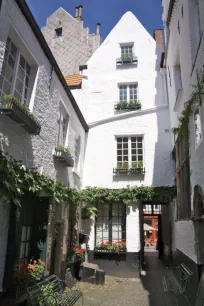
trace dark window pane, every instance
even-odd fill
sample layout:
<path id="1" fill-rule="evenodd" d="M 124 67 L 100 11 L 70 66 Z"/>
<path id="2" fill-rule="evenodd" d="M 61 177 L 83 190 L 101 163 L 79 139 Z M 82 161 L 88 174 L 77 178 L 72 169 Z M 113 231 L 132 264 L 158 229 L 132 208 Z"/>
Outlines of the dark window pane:
<path id="1" fill-rule="evenodd" d="M 128 142 L 128 138 L 126 137 L 124 137 L 123 140 L 123 142 Z"/>
<path id="2" fill-rule="evenodd" d="M 122 138 L 117 138 L 118 143 L 119 142 L 122 142 Z"/>
<path id="3" fill-rule="evenodd" d="M 136 142 L 136 137 L 131 137 L 131 141 L 134 142 Z"/>

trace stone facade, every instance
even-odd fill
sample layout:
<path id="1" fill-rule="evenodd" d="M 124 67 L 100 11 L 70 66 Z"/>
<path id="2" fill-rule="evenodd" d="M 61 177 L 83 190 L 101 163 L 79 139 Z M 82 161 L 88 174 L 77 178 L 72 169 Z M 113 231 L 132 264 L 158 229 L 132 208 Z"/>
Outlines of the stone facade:
<path id="1" fill-rule="evenodd" d="M 0 127 L 0 149 L 10 154 L 18 160 L 21 160 L 24 165 L 29 168 L 35 167 L 40 172 L 55 180 L 60 181 L 71 187 L 81 188 L 82 182 L 85 140 L 85 130 L 67 94 L 57 74 L 52 71 L 52 65 L 50 60 L 44 52 L 33 30 L 24 16 L 16 1 L 12 0 L 3 0 L 0 15 L 0 39 L 1 43 L 0 56 L 0 70 L 1 72 L 7 38 L 9 36 L 14 43 L 19 49 L 30 65 L 33 79 L 30 90 L 30 107 L 35 117 L 41 125 L 41 131 L 39 135 L 33 136 L 29 134 L 19 125 L 6 116 L 1 114 Z M 58 125 L 60 104 L 62 105 L 69 117 L 69 122 L 66 134 L 65 146 L 68 146 L 73 157 L 75 154 L 75 145 L 76 137 L 80 136 L 81 142 L 81 148 L 78 169 L 68 168 L 53 159 L 53 154 L 54 150 L 57 145 L 58 133 Z M 2 236 L 2 233 L 6 234 L 8 227 L 8 219 L 5 215 L 5 223 L 1 223 L 0 234 L 1 239 L 0 256 L 1 260 L 0 271 L 0 290 L 2 287 L 2 283 L 5 259 L 6 238 Z M 66 256 L 66 245 L 64 245 L 67 241 L 63 238 L 67 234 L 66 230 L 62 236 L 63 252 L 60 248 L 57 252 L 61 253 L 59 260 L 62 261 Z M 65 224 L 66 229 L 68 221 L 66 217 L 68 213 L 67 208 L 63 210 L 62 219 L 66 219 Z M 60 268 L 58 267 L 55 272 L 59 274 Z M 0 211 L 4 210 L 2 201 Z M 48 248 L 48 260 L 51 252 Z"/>
<path id="2" fill-rule="evenodd" d="M 184 105 L 189 99 L 193 90 L 192 85 L 197 85 L 197 73 L 199 74 L 203 67 L 203 59 L 204 39 L 202 34 L 204 29 L 204 4 L 202 0 L 189 1 L 181 0 L 171 1 L 163 0 L 163 17 L 167 49 L 165 62 L 167 79 L 170 118 L 171 128 L 177 127 L 179 118 L 184 108 Z M 204 264 L 201 254 L 203 249 L 203 243 L 199 237 L 199 229 L 197 229 L 197 222 L 190 220 L 177 220 L 176 205 L 173 210 L 174 212 L 171 219 L 173 235 L 173 239 L 172 250 L 176 264 L 180 263 L 185 260 L 194 269 L 198 271 L 199 264 Z M 202 138 L 197 145 L 196 141 L 194 114 L 197 108 L 195 108 L 189 122 L 189 139 L 190 173 L 191 213 L 192 218 L 195 214 L 194 191 L 196 186 L 200 186 L 201 190 L 204 190 L 203 161 L 203 157 L 204 147 L 203 143 L 204 121 L 204 115 L 203 106 L 200 107 L 201 129 Z M 197 286 L 198 282 L 198 273 L 194 273 L 192 280 L 192 286 Z M 191 293 L 191 299 L 195 300 L 196 290 Z M 180 80 L 178 81 L 178 74 L 177 66 L 180 71 Z M 172 149 L 173 151 L 174 141 L 172 141 Z M 202 223 L 198 226 L 203 228 Z M 169 12 L 171 7 L 171 15 Z"/>
<path id="3" fill-rule="evenodd" d="M 76 74 L 79 73 L 79 65 L 85 65 L 87 61 L 101 44 L 101 38 L 100 33 L 94 34 L 90 34 L 88 28 L 84 28 L 84 24 L 81 18 L 74 18 L 67 12 L 62 8 L 60 8 L 52 14 L 47 20 L 46 26 L 42 28 L 42 32 L 51 50 L 56 59 L 63 74 L 66 75 Z M 62 34 L 60 37 L 56 37 L 56 32 L 54 31 L 58 28 L 62 28 Z"/>

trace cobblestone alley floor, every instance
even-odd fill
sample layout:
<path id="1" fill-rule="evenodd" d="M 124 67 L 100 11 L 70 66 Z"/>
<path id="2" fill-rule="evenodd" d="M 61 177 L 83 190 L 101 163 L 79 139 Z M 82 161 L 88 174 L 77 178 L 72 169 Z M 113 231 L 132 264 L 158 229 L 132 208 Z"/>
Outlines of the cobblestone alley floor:
<path id="1" fill-rule="evenodd" d="M 141 279 L 124 279 L 106 276 L 106 281 L 104 286 L 100 286 L 84 282 L 79 284 L 84 294 L 84 306 L 171 306 L 176 305 L 175 302 L 174 297 L 170 295 L 164 295 L 162 284 L 162 276 L 171 276 L 172 274 L 171 270 L 165 267 L 161 261 L 156 257 L 158 257 L 156 252 L 150 252 L 146 258 L 147 263 L 146 270 L 142 274 Z M 179 306 L 190 305 L 184 301 L 183 300 Z M 77 305 L 81 305 L 79 302 Z"/>

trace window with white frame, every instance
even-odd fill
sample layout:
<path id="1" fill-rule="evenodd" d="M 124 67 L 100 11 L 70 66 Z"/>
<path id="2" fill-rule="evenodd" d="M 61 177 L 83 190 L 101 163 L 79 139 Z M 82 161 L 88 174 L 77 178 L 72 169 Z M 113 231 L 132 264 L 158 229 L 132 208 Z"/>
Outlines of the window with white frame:
<path id="1" fill-rule="evenodd" d="M 125 56 L 129 56 L 127 55 L 132 56 L 133 54 L 133 45 L 123 45 L 125 46 L 121 46 L 121 56 L 124 57 Z"/>
<path id="2" fill-rule="evenodd" d="M 8 36 L 6 47 L 3 63 L 2 71 L 0 77 L 0 98 L 6 94 L 13 94 L 20 100 L 22 104 L 29 105 L 28 96 L 28 90 L 30 78 L 31 68 L 25 59 L 16 46 Z"/>
<path id="3" fill-rule="evenodd" d="M 65 146 L 66 144 L 67 130 L 68 132 L 69 117 L 66 111 L 62 105 L 60 105 L 60 110 L 58 124 L 58 146 Z"/>
<path id="4" fill-rule="evenodd" d="M 199 143 L 202 138 L 202 128 L 201 123 L 200 108 L 198 108 L 195 113 L 194 116 L 194 122 L 195 134 L 196 146 Z"/>
<path id="5" fill-rule="evenodd" d="M 133 102 L 138 101 L 138 88 L 137 84 L 129 84 L 131 85 L 126 84 L 119 86 L 119 95 L 120 101 L 126 101 L 130 103 Z"/>
<path id="6" fill-rule="evenodd" d="M 117 144 L 117 167 L 124 167 L 128 166 L 129 167 L 143 167 L 143 137 L 141 136 L 125 136 L 123 137 L 118 137 L 116 138 Z"/>
<path id="7" fill-rule="evenodd" d="M 79 170 L 79 165 L 80 153 L 81 141 L 81 137 L 77 135 L 75 138 L 75 148 L 74 161 L 75 169 L 78 170 Z"/>

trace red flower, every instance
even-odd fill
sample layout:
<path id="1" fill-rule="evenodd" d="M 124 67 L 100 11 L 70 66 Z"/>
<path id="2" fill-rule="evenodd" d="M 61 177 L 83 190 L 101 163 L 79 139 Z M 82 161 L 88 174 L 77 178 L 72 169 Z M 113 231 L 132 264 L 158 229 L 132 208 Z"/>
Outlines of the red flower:
<path id="1" fill-rule="evenodd" d="M 14 279 L 18 278 L 18 274 L 15 273 L 13 277 Z"/>
<path id="2" fill-rule="evenodd" d="M 34 272 L 35 271 L 35 267 L 33 265 L 29 265 L 31 266 L 28 266 L 28 269 Z"/>
<path id="3" fill-rule="evenodd" d="M 107 246 L 109 243 L 109 241 L 107 241 L 106 244 Z"/>
<path id="4" fill-rule="evenodd" d="M 27 266 L 25 265 L 21 266 L 20 269 L 21 271 L 25 271 L 27 268 Z"/>
<path id="5" fill-rule="evenodd" d="M 43 264 L 41 265 L 45 265 L 45 262 L 44 261 L 40 262 Z"/>
<path id="6" fill-rule="evenodd" d="M 37 264 L 37 261 L 35 260 L 32 262 L 35 264 Z"/>

